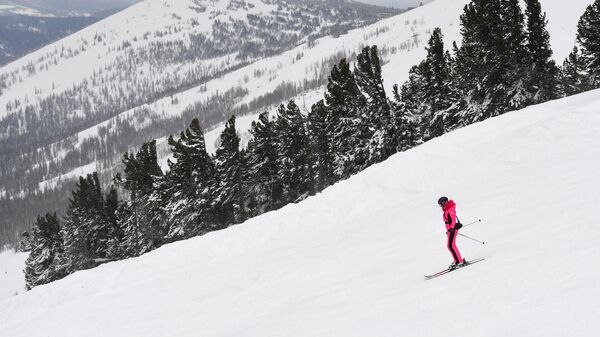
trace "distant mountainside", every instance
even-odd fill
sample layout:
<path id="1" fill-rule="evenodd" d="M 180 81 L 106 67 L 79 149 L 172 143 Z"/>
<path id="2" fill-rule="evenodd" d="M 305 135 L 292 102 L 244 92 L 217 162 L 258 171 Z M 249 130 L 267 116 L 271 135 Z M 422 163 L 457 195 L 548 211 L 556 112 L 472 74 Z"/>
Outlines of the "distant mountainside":
<path id="1" fill-rule="evenodd" d="M 137 0 L 115 0 L 95 2 L 87 5 L 85 1 L 74 3 L 67 1 L 0 0 L 0 67 L 25 55 L 30 52 L 80 30 L 100 20 L 118 12 Z M 120 7 L 105 7 L 118 5 Z"/>
<path id="2" fill-rule="evenodd" d="M 276 83 L 277 73 L 268 66 L 233 82 L 207 87 L 208 81 L 220 78 L 247 65 L 272 57 L 302 44 L 315 45 L 318 38 L 325 36 L 338 37 L 353 29 L 365 26 L 401 11 L 344 0 L 302 1 L 269 0 L 149 0 L 134 5 L 108 18 L 0 68 L 0 209 L 4 208 L 13 218 L 4 220 L 13 228 L 32 221 L 38 211 L 62 208 L 69 194 L 62 191 L 83 168 L 104 171 L 103 177 L 108 181 L 123 152 L 151 138 L 160 138 L 179 131 L 194 116 L 200 116 L 204 127 L 209 128 L 221 122 L 232 113 L 241 114 L 264 108 L 323 84 L 331 63 L 338 61 L 340 55 L 325 55 L 312 69 L 319 77 L 297 85 L 283 84 L 251 100 L 243 107 L 234 107 L 249 92 L 241 85 L 253 78 Z M 179 105 L 177 95 L 187 90 L 197 91 L 197 101 Z M 27 208 L 31 213 L 14 211 L 14 206 L 3 206 L 21 200 L 36 206 Z M 151 109 L 147 106 L 166 99 L 178 112 L 172 112 L 170 107 Z M 101 127 L 101 137 L 81 137 L 80 132 Z M 302 54 L 294 54 L 290 59 L 301 60 Z M 51 196 L 41 192 L 56 189 Z"/>
<path id="3" fill-rule="evenodd" d="M 134 3 L 141 1 L 139 0 L 0 0 L 0 15 L 17 14 L 35 16 L 42 16 L 46 17 L 53 16 L 63 17 L 70 16 L 94 16 L 96 13 L 117 8 L 124 8 L 129 6 Z"/>
<path id="4" fill-rule="evenodd" d="M 98 17 L 48 17 L 17 15 L 5 15 L 0 21 L 0 66 L 4 65 L 32 51 L 52 42 L 78 31 L 83 28 L 102 19 Z"/>
<path id="5" fill-rule="evenodd" d="M 55 16 L 49 12 L 40 11 L 31 7 L 21 5 L 14 1 L 0 0 L 0 17 L 12 15 L 17 15 L 40 16 L 45 16 L 43 17 Z"/>

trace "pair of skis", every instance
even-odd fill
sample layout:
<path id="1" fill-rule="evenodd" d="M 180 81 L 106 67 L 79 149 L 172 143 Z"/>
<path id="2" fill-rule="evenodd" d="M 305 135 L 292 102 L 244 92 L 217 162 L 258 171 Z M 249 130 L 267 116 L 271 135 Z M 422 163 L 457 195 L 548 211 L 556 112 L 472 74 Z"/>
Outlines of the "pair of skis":
<path id="1" fill-rule="evenodd" d="M 436 273 L 431 275 L 428 275 L 424 276 L 426 281 L 440 276 L 451 272 L 456 270 L 461 269 L 475 263 L 485 260 L 486 259 L 482 257 L 469 261 L 467 261 L 467 264 L 461 267 L 459 267 L 452 269 L 449 268 Z"/>

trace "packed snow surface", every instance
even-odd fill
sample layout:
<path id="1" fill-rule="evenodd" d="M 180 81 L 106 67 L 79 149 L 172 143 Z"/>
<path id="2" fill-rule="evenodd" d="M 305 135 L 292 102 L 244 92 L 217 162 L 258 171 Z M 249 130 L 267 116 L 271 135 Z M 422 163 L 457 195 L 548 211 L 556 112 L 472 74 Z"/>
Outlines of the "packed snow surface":
<path id="1" fill-rule="evenodd" d="M 12 296 L 25 292 L 25 280 L 23 272 L 28 254 L 17 252 L 11 250 L 0 251 L 0 302 Z M 0 336 L 3 336 L 1 332 Z"/>
<path id="2" fill-rule="evenodd" d="M 593 336 L 600 328 L 600 255 L 597 192 L 600 188 L 600 133 L 600 90 L 520 110 L 466 127 L 399 154 L 304 201 L 261 216 L 225 230 L 171 244 L 140 257 L 103 265 L 0 302 L 0 334 L 13 337 L 173 336 L 321 336 L 394 336 Z M 443 269 L 452 261 L 445 242 L 445 229 L 436 199 L 445 194 L 458 204 L 458 216 L 465 223 L 479 218 L 483 221 L 460 231 L 486 242 L 485 246 L 460 237 L 457 244 L 466 258 L 485 257 L 485 261 L 426 282 L 422 276 Z"/>

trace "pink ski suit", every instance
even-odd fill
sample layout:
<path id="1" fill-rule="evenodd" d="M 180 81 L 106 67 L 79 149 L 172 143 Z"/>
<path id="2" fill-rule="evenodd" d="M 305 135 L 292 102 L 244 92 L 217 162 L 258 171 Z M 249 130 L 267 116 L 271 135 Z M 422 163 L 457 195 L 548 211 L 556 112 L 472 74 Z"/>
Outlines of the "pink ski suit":
<path id="1" fill-rule="evenodd" d="M 463 261 L 459 251 L 456 245 L 456 238 L 458 235 L 458 229 L 455 229 L 456 222 L 456 203 L 452 200 L 448 200 L 445 204 L 443 208 L 443 218 L 447 231 L 447 246 L 453 258 L 455 263 L 459 263 Z"/>

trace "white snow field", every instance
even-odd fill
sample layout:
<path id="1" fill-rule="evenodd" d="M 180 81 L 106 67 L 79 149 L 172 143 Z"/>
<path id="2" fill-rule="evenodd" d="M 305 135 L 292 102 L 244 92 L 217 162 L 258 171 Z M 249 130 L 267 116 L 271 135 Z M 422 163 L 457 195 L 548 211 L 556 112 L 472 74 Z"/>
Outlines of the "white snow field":
<path id="1" fill-rule="evenodd" d="M 17 294 L 25 292 L 25 280 L 23 272 L 25 266 L 25 262 L 28 256 L 28 253 L 22 253 L 11 250 L 0 251 L 0 302 L 8 298 Z M 0 328 L 0 336 L 3 336 L 1 330 Z"/>
<path id="2" fill-rule="evenodd" d="M 14 337 L 174 336 L 318 337 L 477 336 L 595 336 L 600 327 L 600 229 L 598 218 L 600 179 L 600 91 L 595 91 L 510 113 L 456 131 L 395 156 L 304 201 L 264 215 L 228 229 L 166 246 L 138 258 L 106 264 L 0 302 L 0 335 Z M 426 282 L 422 276 L 445 268 L 452 260 L 445 246 L 445 230 L 436 201 L 443 194 L 457 201 L 459 218 L 465 223 L 481 217 L 483 221 L 460 231 L 487 242 L 485 246 L 461 237 L 457 244 L 466 258 L 485 257 L 485 261 Z"/>

